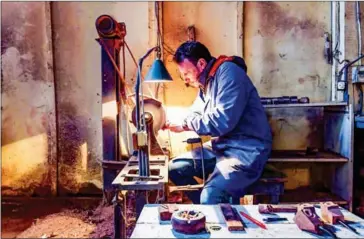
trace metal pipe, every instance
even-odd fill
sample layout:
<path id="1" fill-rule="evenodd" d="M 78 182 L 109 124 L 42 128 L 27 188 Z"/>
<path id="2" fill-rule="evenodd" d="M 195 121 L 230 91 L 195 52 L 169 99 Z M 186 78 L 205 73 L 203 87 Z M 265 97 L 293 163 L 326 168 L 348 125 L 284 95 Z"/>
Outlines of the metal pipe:
<path id="1" fill-rule="evenodd" d="M 360 7 L 360 3 L 361 2 L 357 1 L 355 6 L 356 14 L 357 31 L 358 36 L 357 41 L 358 39 L 358 56 L 361 56 L 362 52 L 362 44 L 361 27 Z M 359 62 L 362 63 L 362 60 Z"/>
<path id="2" fill-rule="evenodd" d="M 150 55 L 154 50 L 159 49 L 159 45 L 148 50 L 146 54 L 142 56 L 139 60 L 138 68 L 137 73 L 137 78 L 135 86 L 136 108 L 136 125 L 137 131 L 141 131 L 146 129 L 144 113 L 144 102 L 142 98 L 142 110 L 143 116 L 141 120 L 140 115 L 140 103 L 139 93 L 141 90 L 141 75 L 142 67 L 144 59 Z M 144 152 L 144 149 L 138 149 L 138 155 L 137 155 L 139 166 L 139 175 L 142 176 L 149 176 L 149 163 L 148 154 Z"/>
<path id="3" fill-rule="evenodd" d="M 139 131 L 141 129 L 140 120 L 140 102 L 139 95 L 141 83 L 141 77 L 142 65 L 145 58 L 150 55 L 150 53 L 160 47 L 156 46 L 148 50 L 146 54 L 139 59 L 138 70 L 137 74 L 137 78 L 135 86 L 136 105 L 136 126 Z"/>
<path id="4" fill-rule="evenodd" d="M 335 59 L 335 55 L 337 50 L 339 38 L 337 26 L 338 12 L 339 4 L 335 2 L 331 2 L 331 20 L 332 38 L 332 42 L 333 56 Z M 331 83 L 331 101 L 335 101 L 336 99 L 336 80 L 335 76 L 338 63 L 336 60 L 334 60 L 332 66 L 331 70 L 332 74 Z"/>

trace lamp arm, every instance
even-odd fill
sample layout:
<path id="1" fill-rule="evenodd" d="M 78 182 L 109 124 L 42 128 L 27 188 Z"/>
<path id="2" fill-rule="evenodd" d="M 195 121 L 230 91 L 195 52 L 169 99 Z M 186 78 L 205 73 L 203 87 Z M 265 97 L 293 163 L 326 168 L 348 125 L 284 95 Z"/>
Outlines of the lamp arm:
<path id="1" fill-rule="evenodd" d="M 142 127 L 140 120 L 140 100 L 139 95 L 141 84 L 141 74 L 143 62 L 145 59 L 147 57 L 154 51 L 159 49 L 159 45 L 148 50 L 147 53 L 140 58 L 138 63 L 137 76 L 135 87 L 135 91 L 136 115 L 136 127 L 138 131 L 142 129 L 141 127 Z"/>

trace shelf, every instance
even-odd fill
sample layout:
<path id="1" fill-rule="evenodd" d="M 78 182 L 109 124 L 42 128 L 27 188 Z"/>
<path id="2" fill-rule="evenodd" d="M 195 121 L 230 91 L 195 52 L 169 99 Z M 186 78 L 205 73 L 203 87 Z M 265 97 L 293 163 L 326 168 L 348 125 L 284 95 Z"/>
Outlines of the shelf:
<path id="1" fill-rule="evenodd" d="M 312 154 L 307 155 L 305 150 L 274 150 L 271 154 L 271 158 L 267 161 L 270 162 L 348 162 L 348 159 L 338 154 L 326 151 L 323 151 Z"/>
<path id="2" fill-rule="evenodd" d="M 283 104 L 267 105 L 263 105 L 265 109 L 266 108 L 279 108 L 296 107 L 319 107 L 336 106 L 347 106 L 347 102 L 323 102 L 319 103 L 306 103 L 298 104 L 300 103 L 294 104 Z"/>
<path id="3" fill-rule="evenodd" d="M 307 203 L 311 203 L 313 204 L 321 202 L 331 201 L 340 205 L 344 205 L 348 204 L 348 202 L 340 197 L 332 193 L 327 190 L 323 191 L 316 191 L 313 189 L 309 187 L 299 187 L 299 188 L 291 190 L 286 190 L 283 192 L 285 193 L 280 196 L 280 204 L 290 204 L 303 203 L 303 202 Z"/>

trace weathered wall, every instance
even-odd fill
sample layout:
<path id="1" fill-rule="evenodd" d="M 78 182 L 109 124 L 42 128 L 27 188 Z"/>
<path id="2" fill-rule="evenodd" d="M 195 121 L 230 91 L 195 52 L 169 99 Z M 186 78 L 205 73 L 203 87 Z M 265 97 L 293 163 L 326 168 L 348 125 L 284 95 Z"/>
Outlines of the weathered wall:
<path id="1" fill-rule="evenodd" d="M 327 64 L 323 56 L 324 38 L 324 32 L 331 32 L 331 12 L 330 3 L 325 2 L 245 2 L 244 21 L 244 51 L 248 66 L 251 70 L 249 74 L 256 85 L 261 96 L 277 96 L 288 95 L 309 96 L 312 102 L 321 102 L 330 100 L 331 76 L 331 65 Z"/>
<path id="2" fill-rule="evenodd" d="M 15 2 L 2 2 L 1 26 L 2 82 L 2 129 L 2 195 L 36 195 L 44 196 L 56 193 L 56 137 L 55 110 L 55 94 L 53 72 L 53 65 L 51 44 L 49 3 L 41 2 L 31 2 L 27 3 Z"/>
<path id="3" fill-rule="evenodd" d="M 324 102 L 330 100 L 331 80 L 331 65 L 327 64 L 323 56 L 324 32 L 331 32 L 330 13 L 330 3 L 326 2 L 246 2 L 244 12 L 244 53 L 248 68 L 248 72 L 262 97 L 267 96 L 275 97 L 286 95 L 295 95 L 299 97 L 308 96 L 312 102 Z M 291 109 L 287 110 L 269 110 L 274 136 L 274 149 L 304 149 L 308 146 L 320 146 L 321 142 L 315 137 L 317 129 L 314 124 L 320 120 L 320 116 L 316 116 L 312 110 L 299 109 L 299 110 Z"/>
<path id="4" fill-rule="evenodd" d="M 148 2 L 52 2 L 52 19 L 54 35 L 54 53 L 56 61 L 55 72 L 55 77 L 57 81 L 57 109 L 59 133 L 59 194 L 76 193 L 97 193 L 102 186 L 100 161 L 102 157 L 101 111 L 101 46 L 94 40 L 98 37 L 94 24 L 97 17 L 103 14 L 108 14 L 114 17 L 117 21 L 126 23 L 127 33 L 126 40 L 137 59 L 148 49 Z M 132 85 L 135 78 L 136 69 L 130 55 L 126 54 L 127 70 L 126 74 L 128 84 Z"/>

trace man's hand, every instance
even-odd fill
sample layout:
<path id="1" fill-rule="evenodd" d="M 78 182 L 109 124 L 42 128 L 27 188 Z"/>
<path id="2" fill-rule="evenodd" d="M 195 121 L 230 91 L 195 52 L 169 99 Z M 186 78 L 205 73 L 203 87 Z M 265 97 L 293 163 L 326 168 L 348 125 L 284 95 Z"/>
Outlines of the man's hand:
<path id="1" fill-rule="evenodd" d="M 171 123 L 167 121 L 165 125 L 164 125 L 162 129 L 164 130 L 168 129 L 172 131 L 172 132 L 179 133 L 185 131 L 181 125 Z"/>

